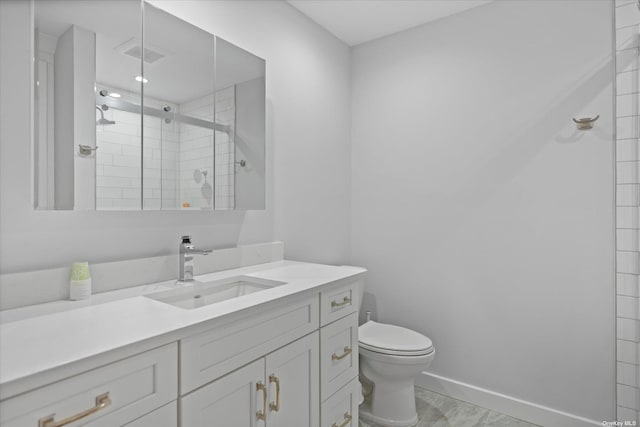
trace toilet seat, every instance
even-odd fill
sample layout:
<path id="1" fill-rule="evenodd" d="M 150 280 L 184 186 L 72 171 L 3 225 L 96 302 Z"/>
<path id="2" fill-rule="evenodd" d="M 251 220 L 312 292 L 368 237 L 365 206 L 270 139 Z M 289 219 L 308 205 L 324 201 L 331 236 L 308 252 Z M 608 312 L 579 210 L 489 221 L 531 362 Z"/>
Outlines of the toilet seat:
<path id="1" fill-rule="evenodd" d="M 434 351 L 432 341 L 427 337 L 419 333 L 409 329 L 398 326 L 369 321 L 359 327 L 359 346 L 367 350 L 382 354 L 401 356 L 419 356 L 428 354 Z"/>

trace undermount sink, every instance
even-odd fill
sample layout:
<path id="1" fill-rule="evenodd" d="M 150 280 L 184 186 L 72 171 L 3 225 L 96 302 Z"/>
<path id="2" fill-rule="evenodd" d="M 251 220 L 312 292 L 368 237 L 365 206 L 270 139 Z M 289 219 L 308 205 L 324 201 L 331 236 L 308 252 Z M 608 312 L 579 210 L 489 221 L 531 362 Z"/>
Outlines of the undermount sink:
<path id="1" fill-rule="evenodd" d="M 285 284 L 285 282 L 276 281 L 245 276 L 237 276 L 229 278 L 206 282 L 194 281 L 183 287 L 166 291 L 145 295 L 146 297 L 178 307 L 186 309 L 193 309 L 228 300 L 236 298 Z"/>

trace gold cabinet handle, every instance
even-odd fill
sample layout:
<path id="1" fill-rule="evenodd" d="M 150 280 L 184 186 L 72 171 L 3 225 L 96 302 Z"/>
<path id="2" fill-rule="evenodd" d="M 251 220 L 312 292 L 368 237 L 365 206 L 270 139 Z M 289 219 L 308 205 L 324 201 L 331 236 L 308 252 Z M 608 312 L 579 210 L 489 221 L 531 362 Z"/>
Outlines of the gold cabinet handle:
<path id="1" fill-rule="evenodd" d="M 349 413 L 345 413 L 344 416 L 344 421 L 342 424 L 338 425 L 337 423 L 333 423 L 332 426 L 333 427 L 345 427 L 351 422 L 352 418 L 352 417 Z"/>
<path id="2" fill-rule="evenodd" d="M 352 351 L 351 347 L 347 346 L 344 347 L 344 352 L 340 355 L 339 355 L 335 353 L 332 354 L 331 358 L 333 361 L 340 360 L 352 353 Z"/>
<path id="3" fill-rule="evenodd" d="M 269 377 L 269 383 L 275 383 L 276 385 L 276 402 L 274 403 L 270 403 L 269 406 L 272 411 L 278 412 L 280 408 L 280 383 L 279 379 L 275 374 L 271 374 Z"/>
<path id="4" fill-rule="evenodd" d="M 341 307 L 343 306 L 351 303 L 351 298 L 350 298 L 347 296 L 345 296 L 342 301 L 343 302 L 332 301 L 331 303 L 331 307 L 334 308 Z"/>
<path id="5" fill-rule="evenodd" d="M 256 383 L 256 390 L 258 391 L 262 391 L 263 395 L 263 409 L 257 412 L 256 416 L 258 420 L 266 420 L 267 397 L 267 389 L 265 385 L 261 382 Z"/>
<path id="6" fill-rule="evenodd" d="M 96 402 L 95 406 L 65 419 L 55 422 L 55 414 L 44 417 L 38 420 L 38 427 L 61 427 L 69 424 L 93 414 L 111 405 L 112 402 L 109 396 L 109 391 L 96 397 Z"/>

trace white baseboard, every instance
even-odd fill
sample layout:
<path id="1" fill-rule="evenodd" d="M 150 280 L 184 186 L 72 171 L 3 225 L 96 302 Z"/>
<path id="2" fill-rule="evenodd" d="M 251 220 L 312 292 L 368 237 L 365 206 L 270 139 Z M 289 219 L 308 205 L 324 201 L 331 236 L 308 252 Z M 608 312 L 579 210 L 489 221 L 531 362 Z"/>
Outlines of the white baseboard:
<path id="1" fill-rule="evenodd" d="M 602 426 L 602 420 L 596 421 L 523 400 L 485 389 L 427 372 L 422 372 L 415 380 L 416 386 L 420 387 L 486 408 L 497 411 L 522 420 L 542 426 L 584 427 L 596 425 Z"/>

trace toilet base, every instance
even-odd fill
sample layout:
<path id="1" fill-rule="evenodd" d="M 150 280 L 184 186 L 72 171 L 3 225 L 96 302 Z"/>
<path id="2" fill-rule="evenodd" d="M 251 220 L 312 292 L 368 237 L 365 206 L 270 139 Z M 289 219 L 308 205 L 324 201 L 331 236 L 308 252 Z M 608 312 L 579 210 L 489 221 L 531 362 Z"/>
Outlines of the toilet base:
<path id="1" fill-rule="evenodd" d="M 370 403 L 366 398 L 364 402 L 359 406 L 359 415 L 360 419 L 366 422 L 378 424 L 390 427 L 412 427 L 417 425 L 418 421 L 417 413 L 413 418 L 406 420 L 391 420 L 379 417 L 372 414 L 371 411 Z"/>

